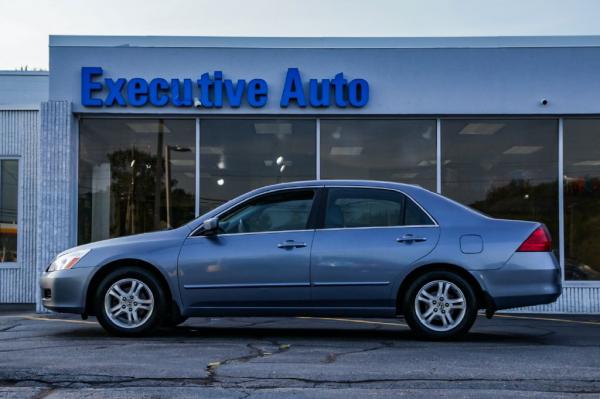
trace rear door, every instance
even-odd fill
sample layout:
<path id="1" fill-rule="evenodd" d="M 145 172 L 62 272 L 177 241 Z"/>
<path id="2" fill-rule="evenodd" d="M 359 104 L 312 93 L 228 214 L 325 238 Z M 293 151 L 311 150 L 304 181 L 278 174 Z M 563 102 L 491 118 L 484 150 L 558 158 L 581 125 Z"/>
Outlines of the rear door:
<path id="1" fill-rule="evenodd" d="M 438 225 L 412 200 L 399 191 L 376 188 L 357 188 L 333 187 L 327 189 L 324 201 L 324 214 L 321 228 L 316 230 L 311 257 L 311 277 L 313 301 L 316 307 L 376 307 L 385 308 L 394 306 L 391 284 L 403 269 L 430 252 L 436 245 L 439 233 Z"/>

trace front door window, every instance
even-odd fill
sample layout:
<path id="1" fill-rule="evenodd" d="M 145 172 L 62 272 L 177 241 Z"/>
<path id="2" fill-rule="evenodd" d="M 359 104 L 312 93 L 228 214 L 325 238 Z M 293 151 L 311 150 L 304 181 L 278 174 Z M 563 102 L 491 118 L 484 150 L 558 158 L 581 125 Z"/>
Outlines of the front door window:
<path id="1" fill-rule="evenodd" d="M 309 190 L 301 190 L 265 195 L 250 201 L 240 208 L 233 211 L 221 219 L 219 225 L 221 233 L 227 234 L 301 230 L 307 229 L 315 191 Z"/>

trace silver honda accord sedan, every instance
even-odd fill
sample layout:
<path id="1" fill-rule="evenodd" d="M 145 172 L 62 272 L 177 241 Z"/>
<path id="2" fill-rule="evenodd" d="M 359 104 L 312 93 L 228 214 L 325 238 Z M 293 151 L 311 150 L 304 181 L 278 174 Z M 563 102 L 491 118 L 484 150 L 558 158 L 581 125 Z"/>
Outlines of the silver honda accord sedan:
<path id="1" fill-rule="evenodd" d="M 495 219 L 417 186 L 386 182 L 320 180 L 280 184 L 257 189 L 232 200 L 183 226 L 175 229 L 107 240 L 72 248 L 56 256 L 40 279 L 44 307 L 54 311 L 96 316 L 100 324 L 112 334 L 133 336 L 147 333 L 160 326 L 174 326 L 193 316 L 309 316 L 404 317 L 413 331 L 423 337 L 433 339 L 453 338 L 467 333 L 482 308 L 490 318 L 496 310 L 554 302 L 561 293 L 561 276 L 548 231 L 542 223 Z"/>

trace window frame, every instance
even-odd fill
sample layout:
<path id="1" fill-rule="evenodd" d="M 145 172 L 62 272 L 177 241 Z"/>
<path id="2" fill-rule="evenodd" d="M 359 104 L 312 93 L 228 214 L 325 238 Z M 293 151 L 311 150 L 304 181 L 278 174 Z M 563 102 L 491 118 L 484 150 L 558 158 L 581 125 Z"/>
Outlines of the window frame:
<path id="1" fill-rule="evenodd" d="M 0 262 L 0 269 L 13 269 L 20 268 L 21 264 L 21 258 L 23 254 L 22 247 L 23 208 L 22 192 L 23 190 L 23 164 L 21 156 L 6 155 L 4 156 L 0 156 L 0 161 L 7 160 L 13 160 L 17 162 L 17 169 L 18 173 L 17 180 L 17 241 L 16 249 L 17 253 L 17 260 L 14 262 Z M 2 184 L 0 176 L 0 185 Z"/>
<path id="2" fill-rule="evenodd" d="M 324 187 L 324 191 L 321 197 L 321 202 L 319 208 L 318 222 L 316 230 L 324 230 L 328 231 L 341 230 L 374 229 L 384 229 L 413 228 L 417 227 L 432 228 L 438 228 L 439 225 L 433 216 L 417 201 L 405 192 L 395 188 L 371 186 L 359 185 L 329 185 Z M 346 227 L 335 227 L 327 228 L 325 227 L 326 207 L 330 189 L 339 189 L 337 188 L 348 189 L 386 190 L 399 193 L 404 196 L 406 200 L 412 201 L 430 220 L 433 224 L 425 225 L 404 225 L 382 226 L 368 226 Z"/>
<path id="3" fill-rule="evenodd" d="M 569 133 L 565 131 L 565 122 L 572 120 L 582 120 L 586 119 L 600 121 L 600 115 L 566 115 L 558 117 L 559 124 L 558 131 L 558 139 L 559 165 L 558 170 L 559 210 L 559 238 L 560 246 L 559 261 L 562 275 L 561 278 L 563 288 L 596 288 L 600 286 L 600 280 L 578 280 L 566 279 L 565 273 L 566 271 L 566 240 L 565 223 L 566 219 L 565 194 L 564 163 L 565 155 L 564 144 L 568 137 Z"/>

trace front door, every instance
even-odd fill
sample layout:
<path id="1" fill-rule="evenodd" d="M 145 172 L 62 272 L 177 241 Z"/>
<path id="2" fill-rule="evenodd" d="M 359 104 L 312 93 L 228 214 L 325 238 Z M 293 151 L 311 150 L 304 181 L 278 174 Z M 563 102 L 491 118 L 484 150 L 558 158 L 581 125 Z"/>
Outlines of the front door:
<path id="1" fill-rule="evenodd" d="M 411 264 L 431 251 L 437 243 L 439 230 L 434 221 L 412 200 L 398 191 L 372 188 L 328 188 L 327 193 L 323 228 L 316 231 L 311 258 L 311 274 L 313 289 L 313 300 L 316 306 L 331 308 L 393 308 L 395 296 L 392 285 L 395 280 Z"/>
<path id="2" fill-rule="evenodd" d="M 178 264 L 180 290 L 186 307 L 199 309 L 204 308 L 253 308 L 276 307 L 280 308 L 310 306 L 310 254 L 314 233 L 311 214 L 316 190 L 308 189 L 279 191 L 253 198 L 220 216 L 218 234 L 210 236 L 199 235 L 189 237 L 183 245 Z"/>

